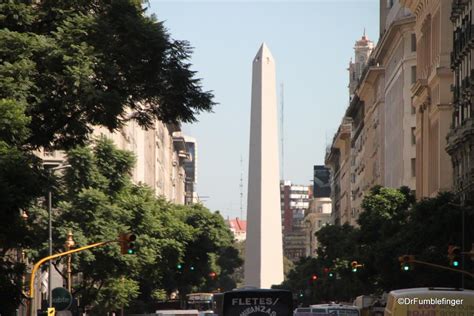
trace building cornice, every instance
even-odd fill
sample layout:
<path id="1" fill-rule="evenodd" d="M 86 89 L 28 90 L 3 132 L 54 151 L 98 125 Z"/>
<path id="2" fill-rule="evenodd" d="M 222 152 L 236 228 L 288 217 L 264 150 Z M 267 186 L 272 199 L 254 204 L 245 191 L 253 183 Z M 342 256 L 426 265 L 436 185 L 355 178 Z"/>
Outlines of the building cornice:
<path id="1" fill-rule="evenodd" d="M 406 28 L 412 26 L 410 25 L 415 25 L 416 20 L 415 16 L 409 16 L 396 21 L 390 24 L 389 28 L 383 35 L 375 49 L 373 53 L 375 61 L 381 62 L 384 58 L 387 53 L 393 45 L 395 41 L 393 40 L 400 36 L 400 32 L 402 28 Z"/>
<path id="2" fill-rule="evenodd" d="M 369 88 L 373 88 L 377 78 L 380 74 L 384 73 L 385 69 L 384 67 L 380 66 L 370 66 L 368 70 L 359 87 L 358 92 L 358 94 L 362 100 L 364 97 Z"/>
<path id="3" fill-rule="evenodd" d="M 418 17 L 425 7 L 427 7 L 429 3 L 434 0 L 400 0 L 400 4 L 405 7 L 407 8 Z M 444 1 L 446 0 L 442 0 L 440 1 Z"/>

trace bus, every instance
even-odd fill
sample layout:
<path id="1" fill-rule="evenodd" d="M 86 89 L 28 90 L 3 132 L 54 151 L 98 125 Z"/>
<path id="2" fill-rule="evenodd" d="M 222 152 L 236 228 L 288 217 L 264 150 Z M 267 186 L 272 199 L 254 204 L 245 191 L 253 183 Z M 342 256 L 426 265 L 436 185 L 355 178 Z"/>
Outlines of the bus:
<path id="1" fill-rule="evenodd" d="M 388 295 L 387 302 L 383 316 L 470 316 L 474 315 L 474 290 L 442 288 L 410 288 L 391 291 Z"/>
<path id="2" fill-rule="evenodd" d="M 213 309 L 213 301 L 214 293 L 192 293 L 186 295 L 186 309 L 194 309 L 202 312 L 205 311 L 212 311 Z"/>
<path id="3" fill-rule="evenodd" d="M 286 290 L 247 288 L 241 288 L 215 295 L 215 313 L 219 316 L 293 316 L 293 302 L 292 293 Z"/>

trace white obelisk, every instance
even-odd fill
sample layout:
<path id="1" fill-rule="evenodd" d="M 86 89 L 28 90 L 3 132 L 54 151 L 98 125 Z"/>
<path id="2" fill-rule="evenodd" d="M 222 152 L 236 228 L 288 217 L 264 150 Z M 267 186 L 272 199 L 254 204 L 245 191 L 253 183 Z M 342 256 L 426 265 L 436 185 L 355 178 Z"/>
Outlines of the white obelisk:
<path id="1" fill-rule="evenodd" d="M 248 190 L 246 251 L 245 258 L 245 285 L 261 288 L 269 288 L 273 285 L 280 284 L 283 280 L 283 260 L 281 214 L 280 203 L 278 134 L 275 73 L 275 65 L 273 57 L 265 43 L 263 43 L 253 61 L 252 80 L 251 113 Z"/>

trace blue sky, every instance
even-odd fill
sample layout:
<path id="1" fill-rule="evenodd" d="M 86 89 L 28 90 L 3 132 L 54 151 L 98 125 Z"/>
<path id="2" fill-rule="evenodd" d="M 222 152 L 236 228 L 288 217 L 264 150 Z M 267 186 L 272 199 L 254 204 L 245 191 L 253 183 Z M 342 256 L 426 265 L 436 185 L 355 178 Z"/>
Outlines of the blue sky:
<path id="1" fill-rule="evenodd" d="M 379 29 L 379 1 L 267 1 L 172 1 L 149 0 L 149 13 L 155 13 L 159 20 L 164 22 L 173 39 L 188 40 L 194 48 L 192 59 L 193 68 L 202 80 L 204 90 L 212 90 L 218 103 L 213 113 L 200 114 L 197 124 L 183 126 L 183 131 L 198 140 L 198 178 L 197 191 L 211 210 L 220 210 L 225 217 L 240 217 L 240 177 L 243 169 L 243 218 L 246 211 L 246 199 L 250 113 L 251 73 L 252 61 L 262 42 L 266 42 L 276 62 L 278 105 L 280 110 L 280 84 L 284 83 L 284 178 L 299 184 L 311 184 L 313 164 L 323 164 L 326 145 L 330 142 L 341 120 L 348 102 L 348 63 L 353 54 L 354 43 L 362 34 L 365 27 L 368 38 L 377 42 Z M 241 156 L 244 161 L 241 169 Z"/>

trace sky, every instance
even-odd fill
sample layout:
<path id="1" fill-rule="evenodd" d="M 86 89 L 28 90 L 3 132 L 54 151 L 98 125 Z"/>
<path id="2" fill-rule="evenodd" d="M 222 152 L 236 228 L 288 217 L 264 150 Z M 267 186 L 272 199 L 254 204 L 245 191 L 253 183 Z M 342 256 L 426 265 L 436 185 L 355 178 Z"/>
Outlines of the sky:
<path id="1" fill-rule="evenodd" d="M 250 115 L 252 61 L 262 43 L 266 42 L 275 60 L 280 132 L 279 139 L 283 136 L 283 160 L 280 146 L 280 161 L 283 165 L 280 176 L 297 184 L 312 185 L 313 165 L 324 164 L 325 147 L 330 144 L 348 104 L 348 64 L 354 53 L 353 48 L 356 40 L 360 39 L 365 29 L 366 35 L 376 43 L 379 32 L 379 0 L 279 1 L 262 0 L 178 1 L 149 0 L 148 14 L 154 13 L 158 20 L 163 22 L 173 39 L 189 41 L 194 50 L 190 61 L 205 91 L 212 90 L 217 103 L 213 112 L 200 114 L 196 123 L 182 127 L 184 133 L 197 139 L 197 191 L 203 202 L 212 211 L 219 210 L 225 218 L 246 217 Z M 243 200 L 240 194 L 241 177 L 243 185 Z M 283 98 L 283 120 L 280 118 Z"/>

